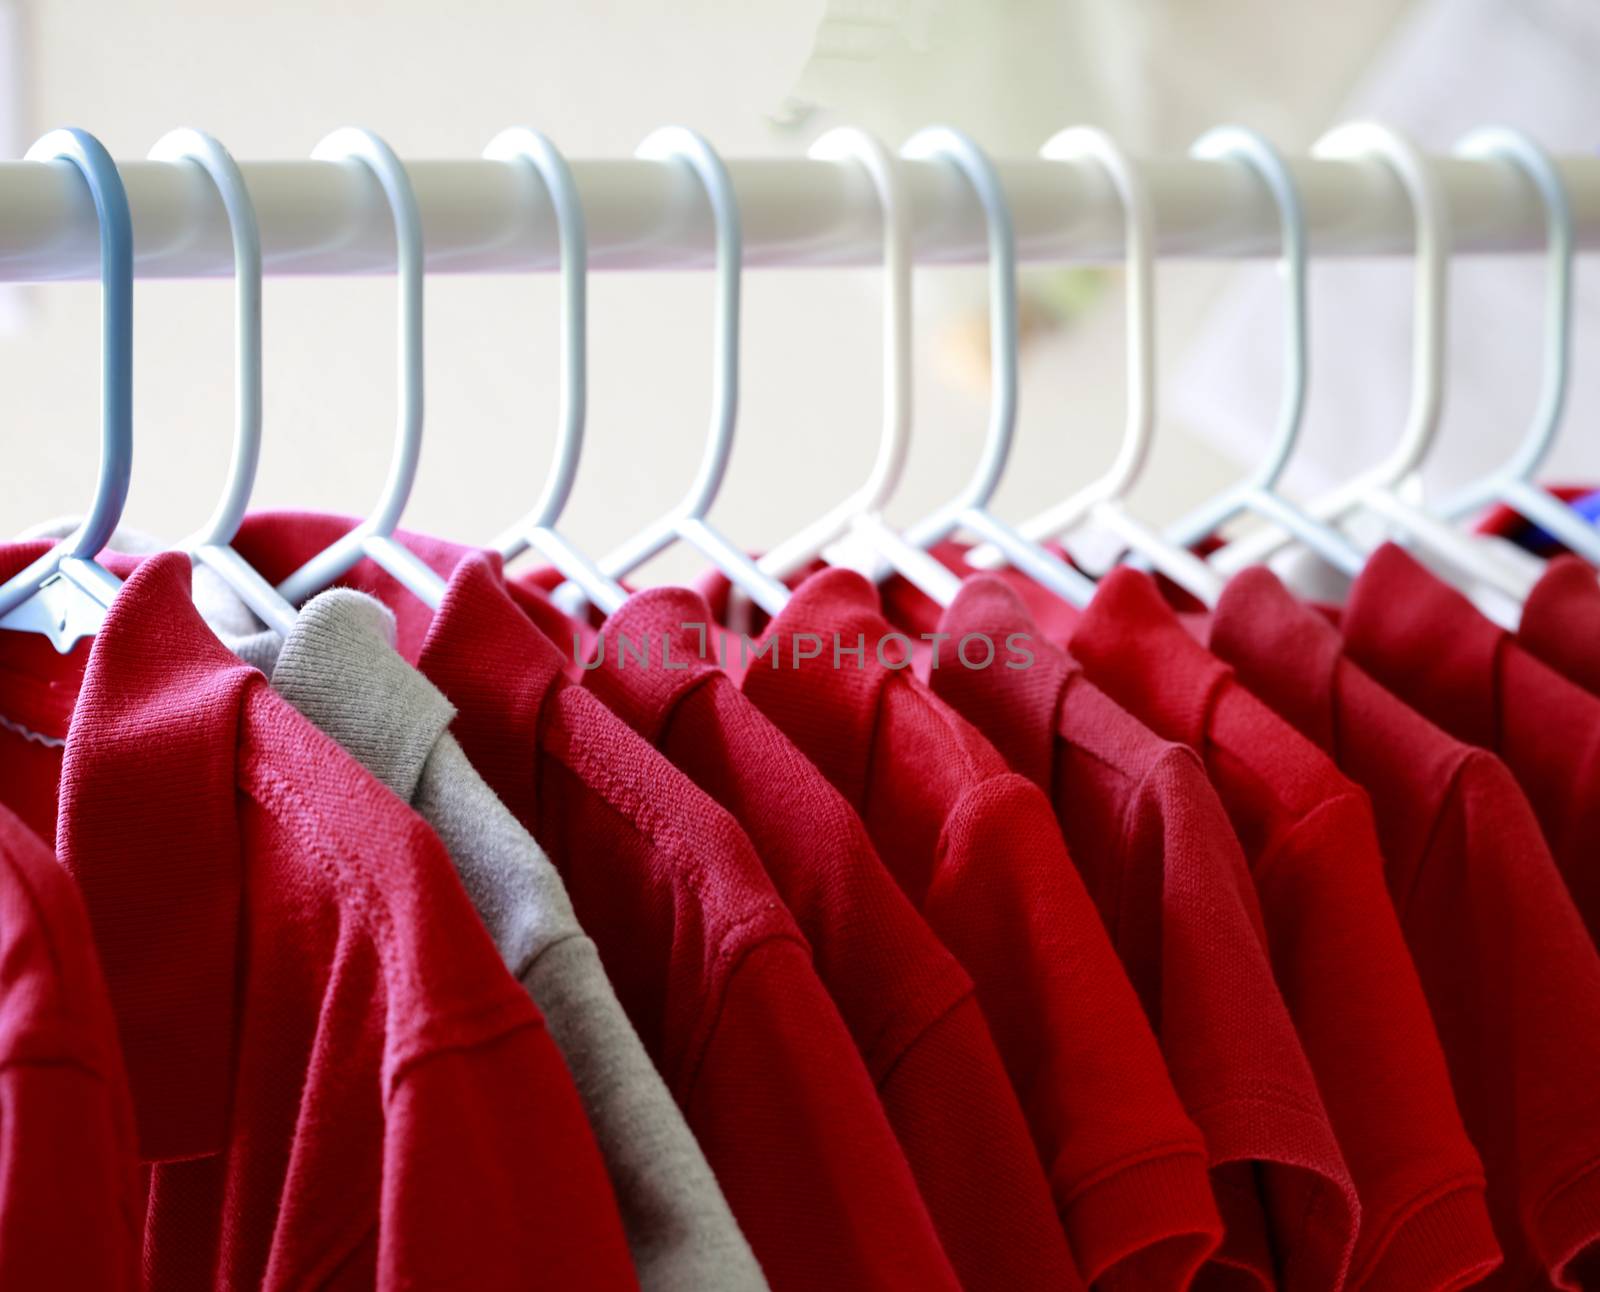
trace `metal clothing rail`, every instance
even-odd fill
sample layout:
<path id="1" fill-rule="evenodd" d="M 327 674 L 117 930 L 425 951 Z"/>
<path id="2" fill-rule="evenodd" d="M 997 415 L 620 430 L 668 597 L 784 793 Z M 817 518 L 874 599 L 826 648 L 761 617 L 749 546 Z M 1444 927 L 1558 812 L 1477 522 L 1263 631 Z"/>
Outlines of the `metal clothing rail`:
<path id="1" fill-rule="evenodd" d="M 265 272 L 277 275 L 388 274 L 394 270 L 393 224 L 379 184 L 360 162 L 297 160 L 240 163 L 259 217 Z M 853 163 L 802 159 L 729 159 L 744 228 L 746 265 L 806 267 L 877 264 L 881 255 L 880 209 L 870 178 Z M 514 162 L 475 159 L 408 162 L 425 229 L 428 273 L 465 273 L 552 270 L 557 264 L 555 221 L 548 199 L 531 170 Z M 668 162 L 626 159 L 572 162 L 589 228 L 590 265 L 596 269 L 706 268 L 712 260 L 711 214 L 694 175 Z M 1280 219 L 1267 192 L 1247 167 L 1226 161 L 1163 158 L 1142 164 L 1158 224 L 1157 250 L 1162 256 L 1203 258 L 1270 256 L 1280 253 Z M 82 181 L 67 163 L 0 162 L 0 282 L 90 279 L 99 273 L 94 207 Z M 1015 218 L 1018 257 L 1029 262 L 1119 260 L 1124 236 L 1121 202 L 1103 170 L 1094 164 L 1028 159 L 997 163 Z M 233 265 L 228 224 L 214 185 L 198 167 L 138 159 L 120 164 L 133 216 L 137 275 L 156 278 L 231 277 Z M 1380 162 L 1298 159 L 1291 168 L 1301 188 L 1313 255 L 1405 254 L 1412 248 L 1413 217 L 1401 182 Z M 1513 166 L 1497 162 L 1438 157 L 1434 162 L 1459 253 L 1528 252 L 1543 248 L 1546 224 L 1537 192 Z M 987 250 L 982 210 L 962 176 L 937 161 L 903 163 L 919 262 L 979 262 Z M 1600 158 L 1570 157 L 1560 163 L 1573 203 L 1579 248 L 1600 248 Z"/>

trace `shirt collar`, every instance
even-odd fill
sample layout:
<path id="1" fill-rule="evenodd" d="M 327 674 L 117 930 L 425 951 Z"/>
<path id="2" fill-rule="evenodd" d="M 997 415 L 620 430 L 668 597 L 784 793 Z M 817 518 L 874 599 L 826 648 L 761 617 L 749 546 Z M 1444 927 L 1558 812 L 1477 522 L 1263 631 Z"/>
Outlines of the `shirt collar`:
<path id="1" fill-rule="evenodd" d="M 599 637 L 598 657 L 584 680 L 587 688 L 654 745 L 677 705 L 690 690 L 717 674 L 712 614 L 703 597 L 690 589 L 662 586 L 633 594 L 607 621 Z"/>
<path id="2" fill-rule="evenodd" d="M 1532 653 L 1590 691 L 1600 693 L 1600 663 L 1595 663 L 1594 644 L 1600 640 L 1600 582 L 1593 567 L 1577 556 L 1565 555 L 1553 559 L 1529 594 L 1522 611 L 1517 638 Z"/>
<path id="3" fill-rule="evenodd" d="M 107 565 L 128 575 L 92 645 L 45 668 L 31 648 L 44 639 L 4 633 L 6 705 L 30 691 L 51 696 L 60 722 L 70 709 L 57 801 L 56 852 L 82 892 L 114 1009 L 137 1114 L 142 1158 L 171 1161 L 219 1152 L 225 1143 L 233 1068 L 242 860 L 237 801 L 237 760 L 246 704 L 262 676 L 232 656 L 205 626 L 190 598 L 190 562 L 170 552 L 138 563 L 108 555 Z M 0 573 L 9 575 L 37 554 L 36 544 L 0 548 Z M 13 667 L 31 656 L 32 669 Z"/>
<path id="4" fill-rule="evenodd" d="M 307 601 L 282 647 L 271 675 L 274 688 L 317 726 L 334 739 L 405 802 L 412 802 L 426 762 L 456 713 L 443 694 L 394 650 L 395 620 L 392 612 L 372 598 L 351 589 L 333 588 Z"/>
<path id="5" fill-rule="evenodd" d="M 955 641 L 971 633 L 988 638 L 996 654 L 986 668 L 944 667 L 929 673 L 934 692 L 964 713 L 982 709 L 994 719 L 983 724 L 984 732 L 1013 768 L 1044 788 L 1052 783 L 1060 711 L 1069 680 L 1080 671 L 1078 664 L 1041 634 L 1019 594 L 1003 579 L 985 575 L 968 578 L 939 622 L 939 630 Z M 1006 667 L 1014 656 L 1008 644 L 1020 637 L 1032 658 L 1025 668 Z"/>
<path id="6" fill-rule="evenodd" d="M 234 549 L 270 583 L 278 583 L 360 523 L 350 518 L 327 514 L 279 511 L 258 513 L 247 516 L 233 542 Z M 373 561 L 364 558 L 338 579 L 336 584 L 368 593 L 393 611 L 396 622 L 396 647 L 406 660 L 416 660 L 433 616 L 428 606 Z M 416 556 L 446 580 L 461 560 L 477 550 L 401 529 L 394 536 Z"/>
<path id="7" fill-rule="evenodd" d="M 539 781 L 528 764 L 528 750 L 538 748 L 541 719 L 547 698 L 564 683 L 565 654 L 539 630 L 507 592 L 497 555 L 475 552 L 457 563 L 419 652 L 418 666 L 459 711 L 453 727 L 478 772 L 504 801 L 526 803 L 536 816 Z M 524 821 L 535 818 L 519 810 Z"/>
<path id="8" fill-rule="evenodd" d="M 1232 578 L 1224 588 L 1211 622 L 1210 649 L 1234 667 L 1245 685 L 1323 749 L 1335 748 L 1337 691 L 1336 678 L 1343 650 L 1338 631 L 1321 615 L 1293 597 L 1274 574 L 1264 567 L 1251 567 Z"/>
<path id="9" fill-rule="evenodd" d="M 881 616 L 874 587 L 854 571 L 828 568 L 810 576 L 793 594 L 760 641 L 770 654 L 750 661 L 742 686 L 745 692 L 782 728 L 853 804 L 864 801 L 879 695 L 894 671 L 888 665 L 910 657 L 910 643 L 901 635 L 891 642 L 885 638 L 894 632 Z"/>
<path id="10" fill-rule="evenodd" d="M 1216 700 L 1233 671 L 1208 651 L 1186 630 L 1149 576 L 1120 566 L 1102 580 L 1071 638 L 1071 652 L 1083 663 L 1091 679 L 1149 727 L 1195 748 L 1203 747 Z"/>
<path id="11" fill-rule="evenodd" d="M 1466 597 L 1443 582 L 1396 545 L 1386 543 L 1371 556 L 1353 586 L 1340 623 L 1350 658 L 1425 714 L 1449 713 L 1449 728 L 1468 743 L 1496 748 L 1499 704 L 1498 659 L 1510 636 L 1476 611 Z"/>

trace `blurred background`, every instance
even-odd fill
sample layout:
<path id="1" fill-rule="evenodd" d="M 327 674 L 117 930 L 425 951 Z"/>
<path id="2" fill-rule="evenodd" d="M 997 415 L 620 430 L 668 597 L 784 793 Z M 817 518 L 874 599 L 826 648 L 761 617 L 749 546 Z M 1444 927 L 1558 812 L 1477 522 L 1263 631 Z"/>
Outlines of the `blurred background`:
<path id="1" fill-rule="evenodd" d="M 2 0 L 6 95 L 0 122 L 13 157 L 48 126 L 81 124 L 130 159 L 178 124 L 208 129 L 242 159 L 303 157 L 334 126 L 368 125 L 408 158 L 475 156 L 503 126 L 536 125 L 573 157 L 625 156 L 658 124 L 696 126 L 727 156 L 799 154 L 827 126 L 858 123 L 893 143 L 933 121 L 967 128 L 995 155 L 1028 155 L 1064 124 L 1101 124 L 1141 153 L 1180 153 L 1212 123 L 1252 124 L 1295 152 L 1347 115 L 1381 115 L 1441 153 L 1474 124 L 1521 125 L 1557 152 L 1589 152 L 1600 129 L 1600 12 L 1587 0 L 684 0 L 674 3 L 471 0 L 288 0 L 252 9 L 188 0 Z M 880 403 L 878 280 L 872 271 L 765 270 L 746 275 L 741 418 L 732 465 L 714 514 L 728 535 L 755 550 L 777 541 L 856 486 L 872 462 Z M 485 541 L 533 505 L 556 428 L 557 287 L 553 277 L 437 277 L 428 280 L 426 446 L 406 525 L 467 542 Z M 589 439 L 565 527 L 598 554 L 679 499 L 697 462 L 708 404 L 711 298 L 705 274 L 599 274 L 592 281 Z M 270 279 L 265 289 L 265 443 L 254 505 L 365 513 L 377 495 L 392 445 L 394 300 L 391 280 Z M 1171 263 L 1160 272 L 1161 430 L 1133 508 L 1158 523 L 1223 486 L 1264 442 L 1277 397 L 1281 318 L 1270 264 Z M 170 539 L 207 517 L 220 490 L 232 428 L 231 285 L 141 281 L 136 298 L 136 463 L 126 522 Z M 1008 519 L 1028 516 L 1105 469 L 1121 430 L 1122 311 L 1118 271 L 1064 266 L 1027 272 L 1022 405 L 1016 451 L 994 508 Z M 0 288 L 0 365 L 14 465 L 0 476 L 0 528 L 8 532 L 86 504 L 95 467 L 97 288 L 64 284 Z M 1313 272 L 1312 406 L 1293 484 L 1311 490 L 1379 458 L 1399 429 L 1407 402 L 1409 266 L 1399 261 L 1321 264 Z M 1450 392 L 1432 484 L 1467 478 L 1507 453 L 1533 409 L 1538 373 L 1541 264 L 1528 256 L 1454 266 Z M 917 400 L 910 464 L 890 517 L 908 521 L 943 501 L 969 477 L 984 427 L 987 374 L 981 269 L 919 270 Z M 1581 283 L 1576 388 L 1552 478 L 1600 476 L 1600 437 L 1583 432 L 1600 410 L 1597 298 Z M 652 567 L 659 578 L 691 574 L 698 558 L 677 550 Z"/>

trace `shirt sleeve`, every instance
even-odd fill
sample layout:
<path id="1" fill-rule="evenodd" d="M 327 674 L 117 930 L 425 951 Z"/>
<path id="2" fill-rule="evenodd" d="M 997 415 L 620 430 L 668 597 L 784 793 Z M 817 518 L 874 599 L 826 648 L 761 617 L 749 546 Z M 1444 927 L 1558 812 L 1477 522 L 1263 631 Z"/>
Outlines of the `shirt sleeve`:
<path id="1" fill-rule="evenodd" d="M 1361 1224 L 1350 1276 L 1353 1283 L 1385 1286 L 1478 1274 L 1495 1250 L 1483 1198 L 1484 1172 L 1464 1130 L 1433 1019 L 1384 882 L 1383 866 L 1366 797 L 1353 791 L 1326 799 L 1253 866 L 1277 978 L 1314 1072 L 1361 1203 Z"/>
<path id="2" fill-rule="evenodd" d="M 1043 1159 L 1082 1276 L 1094 1283 L 1113 1270 L 1133 1287 L 1181 1287 L 1218 1241 L 1221 1225 L 1212 1195 L 1203 1139 L 1179 1103 L 1148 1022 L 1063 843 L 1051 809 L 1038 788 L 1018 774 L 994 777 L 968 793 L 947 821 L 940 845 L 944 855 L 924 908 L 930 922 L 974 979 L 982 1007 Z"/>
<path id="3" fill-rule="evenodd" d="M 638 1287 L 611 1187 L 571 1079 L 555 1045 L 541 1023 L 528 1023 L 473 1045 L 437 1051 L 406 1066 L 394 1080 L 385 1123 L 377 1282 L 380 1287 L 469 1287 L 482 1292 L 540 1287 L 578 1287 L 635 1292 Z"/>
<path id="4" fill-rule="evenodd" d="M 0 1126 L 3 1130 L 3 1149 L 0 1153 L 0 1287 L 93 1287 L 110 1291 L 137 1287 L 141 1215 L 136 1215 L 133 1147 L 116 1119 L 111 1090 L 101 1074 L 58 1054 L 39 1062 L 12 1060 L 0 1072 Z M 125 1161 L 108 1151 L 108 1144 L 126 1148 Z"/>
<path id="5" fill-rule="evenodd" d="M 969 1292 L 979 1289 L 1057 1288 L 1067 1292 L 1082 1285 L 1027 1126 L 975 997 L 969 993 L 923 1031 L 898 1059 L 879 1091 L 944 1245 Z"/>
<path id="6" fill-rule="evenodd" d="M 681 1101 L 686 1115 L 773 1289 L 956 1289 L 958 1284 L 863 1064 L 803 945 L 790 938 L 772 938 L 748 950 L 726 983 L 721 1007 Z"/>
<path id="7" fill-rule="evenodd" d="M 1600 1087 L 1593 1078 L 1600 1067 L 1600 963 L 1523 796 L 1499 760 L 1475 754 L 1459 772 L 1401 914 L 1447 1055 L 1462 1114 L 1490 1178 L 1490 1207 L 1504 1255 L 1507 1286 L 1553 1279 L 1557 1287 L 1576 1288 L 1600 1249 Z"/>

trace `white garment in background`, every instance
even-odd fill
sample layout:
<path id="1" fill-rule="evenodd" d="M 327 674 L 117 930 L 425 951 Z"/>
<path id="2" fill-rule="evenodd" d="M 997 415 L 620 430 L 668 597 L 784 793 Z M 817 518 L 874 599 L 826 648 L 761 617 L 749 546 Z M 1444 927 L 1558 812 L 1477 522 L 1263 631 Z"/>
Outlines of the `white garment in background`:
<path id="1" fill-rule="evenodd" d="M 1427 0 L 1391 38 L 1362 84 L 1333 121 L 1373 117 L 1408 130 L 1431 153 L 1445 154 L 1472 127 L 1499 124 L 1524 128 L 1555 154 L 1593 154 L 1600 138 L 1600 7 L 1589 0 Z M 1316 494 L 1378 461 L 1392 448 L 1404 422 L 1409 395 L 1411 339 L 1411 260 L 1396 256 L 1382 260 L 1330 259 L 1313 263 L 1311 278 L 1311 384 L 1307 422 L 1285 483 L 1298 495 Z M 1423 473 L 1429 497 L 1439 499 L 1508 459 L 1533 415 L 1539 388 L 1545 282 L 1541 258 L 1457 257 L 1450 273 L 1450 329 L 1444 421 Z M 1275 276 L 1259 267 L 1243 271 L 1186 354 L 1167 400 L 1174 417 L 1245 463 L 1261 453 L 1274 422 L 1282 341 L 1281 288 Z M 1600 472 L 1600 281 L 1580 263 L 1575 302 L 1575 369 L 1567 419 L 1543 474 L 1551 480 L 1588 480 Z"/>

